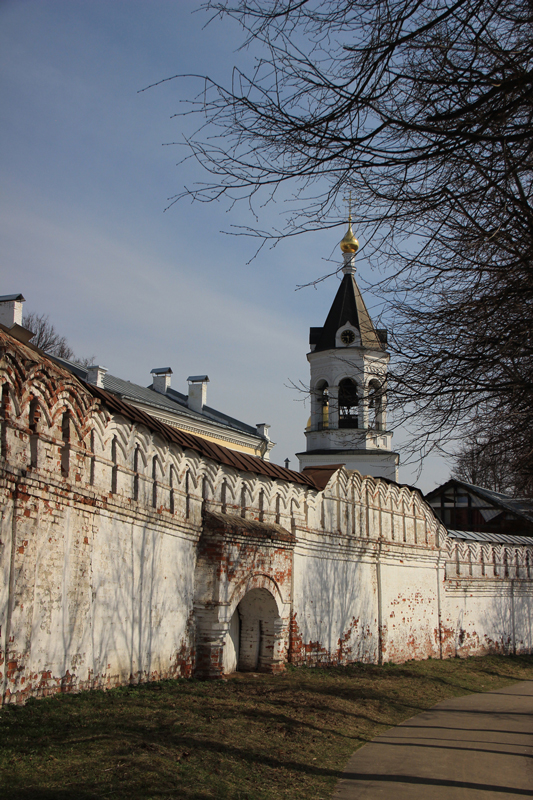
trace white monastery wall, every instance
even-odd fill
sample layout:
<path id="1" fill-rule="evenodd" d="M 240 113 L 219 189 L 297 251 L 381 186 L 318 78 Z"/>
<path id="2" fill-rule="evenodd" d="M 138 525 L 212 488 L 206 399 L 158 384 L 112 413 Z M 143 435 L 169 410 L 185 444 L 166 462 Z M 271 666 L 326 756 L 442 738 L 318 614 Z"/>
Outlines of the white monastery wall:
<path id="1" fill-rule="evenodd" d="M 368 662 L 377 662 L 379 645 L 378 624 L 378 605 L 375 556 L 370 549 L 358 547 L 356 543 L 328 542 L 329 537 L 312 536 L 297 545 L 294 557 L 294 583 L 291 660 L 295 663 L 319 664 L 346 663 L 353 660 Z"/>
<path id="2" fill-rule="evenodd" d="M 373 661 L 388 660 L 401 661 L 407 658 L 425 658 L 439 655 L 438 564 L 440 551 L 436 540 L 445 533 L 418 494 L 407 488 L 340 470 L 331 480 L 322 494 L 324 531 L 312 534 L 297 530 L 294 574 L 294 637 L 299 645 L 299 658 L 303 661 L 328 663 L 355 660 Z"/>
<path id="3" fill-rule="evenodd" d="M 4 499 L 2 520 L 3 572 L 11 574 L 6 586 L 5 616 L 2 620 L 3 645 L 9 656 L 3 677 L 5 693 L 24 696 L 28 693 L 47 694 L 72 685 L 76 688 L 110 686 L 134 681 L 191 674 L 191 616 L 193 599 L 196 531 L 167 525 L 155 513 L 132 512 L 117 501 L 93 505 L 95 498 L 83 492 L 74 496 L 49 482 L 45 490 L 26 476 L 23 486 L 10 481 L 2 482 L 13 499 Z M 11 531 L 11 541 L 4 542 L 4 532 Z"/>
<path id="4" fill-rule="evenodd" d="M 533 541 L 531 547 L 493 545 L 470 542 L 447 540 L 445 572 L 446 576 L 442 620 L 442 626 L 445 655 L 455 654 L 460 655 L 483 653 L 488 649 L 494 652 L 531 653 L 533 648 Z"/>
<path id="5" fill-rule="evenodd" d="M 21 702 L 29 696 L 197 674 L 215 677 L 234 667 L 276 671 L 288 661 L 297 664 L 395 661 L 486 652 L 532 652 L 533 547 L 488 547 L 452 541 L 417 491 L 341 469 L 333 473 L 323 488 L 286 471 L 286 479 L 246 472 L 208 457 L 114 411 L 75 378 L 36 352 L 2 334 L 0 462 L 0 674 L 3 702 Z"/>

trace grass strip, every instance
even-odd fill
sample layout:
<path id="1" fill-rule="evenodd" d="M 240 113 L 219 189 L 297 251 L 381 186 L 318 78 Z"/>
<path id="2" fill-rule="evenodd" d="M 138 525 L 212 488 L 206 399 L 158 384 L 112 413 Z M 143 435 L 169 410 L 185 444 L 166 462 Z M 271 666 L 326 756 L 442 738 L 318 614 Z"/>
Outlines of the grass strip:
<path id="1" fill-rule="evenodd" d="M 493 690 L 520 680 L 533 680 L 533 657 L 486 656 L 477 658 L 423 661 L 379 666 L 362 664 L 330 668 L 290 668 L 282 675 L 238 673 L 226 680 L 211 682 L 191 680 L 168 681 L 29 701 L 25 707 L 7 706 L 0 714 L 0 794 L 4 800 L 88 800 L 109 797 L 113 800 L 158 800 L 165 797 L 186 800 L 329 800 L 347 759 L 360 746 L 395 725 L 449 697 Z"/>

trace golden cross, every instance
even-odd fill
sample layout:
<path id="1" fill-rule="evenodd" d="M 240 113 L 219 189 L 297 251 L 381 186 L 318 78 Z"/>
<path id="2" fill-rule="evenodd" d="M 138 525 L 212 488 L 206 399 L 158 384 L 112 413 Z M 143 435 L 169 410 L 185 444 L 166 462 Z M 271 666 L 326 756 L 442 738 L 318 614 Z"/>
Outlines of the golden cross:
<path id="1" fill-rule="evenodd" d="M 349 223 L 353 222 L 352 221 L 352 193 L 350 189 L 349 195 L 348 197 L 344 197 L 343 200 L 348 203 L 349 209 L 348 207 L 349 213 Z"/>

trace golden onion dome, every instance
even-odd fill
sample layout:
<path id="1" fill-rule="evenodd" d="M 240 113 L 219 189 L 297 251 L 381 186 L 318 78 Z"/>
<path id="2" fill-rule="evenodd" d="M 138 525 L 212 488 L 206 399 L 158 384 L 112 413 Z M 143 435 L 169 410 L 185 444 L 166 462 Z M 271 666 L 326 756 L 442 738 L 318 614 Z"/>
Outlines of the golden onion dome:
<path id="1" fill-rule="evenodd" d="M 340 243 L 340 248 L 343 253 L 356 253 L 359 247 L 358 241 L 355 237 L 352 229 L 351 222 L 349 222 L 348 230 L 343 238 Z"/>

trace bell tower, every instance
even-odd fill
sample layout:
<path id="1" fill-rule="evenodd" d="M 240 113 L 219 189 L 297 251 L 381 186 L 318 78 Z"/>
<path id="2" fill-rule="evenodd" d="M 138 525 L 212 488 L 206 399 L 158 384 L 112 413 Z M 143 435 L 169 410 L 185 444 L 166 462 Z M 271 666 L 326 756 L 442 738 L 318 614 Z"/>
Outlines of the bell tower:
<path id="1" fill-rule="evenodd" d="M 340 244 L 344 259 L 342 280 L 324 325 L 310 329 L 310 351 L 307 356 L 311 370 L 310 383 L 311 415 L 305 432 L 307 443 L 306 451 L 297 454 L 301 469 L 307 467 L 343 464 L 350 470 L 355 469 L 364 474 L 398 480 L 399 455 L 391 450 L 392 432 L 387 430 L 387 369 L 390 356 L 386 350 L 387 336 L 385 330 L 375 329 L 355 279 L 355 256 L 359 245 L 353 233 L 350 214 L 348 229 Z"/>

